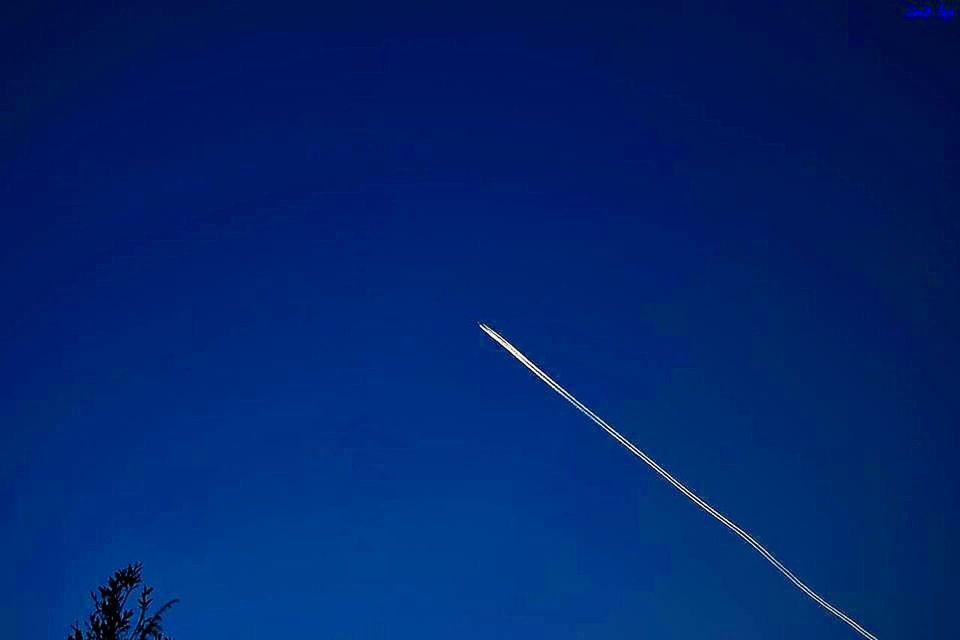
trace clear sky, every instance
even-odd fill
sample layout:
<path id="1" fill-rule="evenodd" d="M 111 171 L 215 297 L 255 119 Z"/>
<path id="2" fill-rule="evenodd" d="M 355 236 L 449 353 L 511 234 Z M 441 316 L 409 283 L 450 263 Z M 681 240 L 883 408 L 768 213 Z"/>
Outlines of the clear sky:
<path id="1" fill-rule="evenodd" d="M 0 638 L 56 639 L 88 611 L 88 592 L 123 563 L 141 560 L 160 597 L 180 597 L 167 625 L 176 638 L 507 639 L 845 639 L 855 633 L 810 602 L 737 538 L 701 512 L 533 377 L 477 328 L 489 323 L 673 473 L 757 537 L 812 586 L 883 639 L 958 637 L 958 433 L 960 137 L 959 21 L 909 20 L 898 3 L 637 2 L 621 9 L 366 6 L 335 10 L 240 3 L 179 9 L 27 4 L 1 20 L 0 257 Z"/>

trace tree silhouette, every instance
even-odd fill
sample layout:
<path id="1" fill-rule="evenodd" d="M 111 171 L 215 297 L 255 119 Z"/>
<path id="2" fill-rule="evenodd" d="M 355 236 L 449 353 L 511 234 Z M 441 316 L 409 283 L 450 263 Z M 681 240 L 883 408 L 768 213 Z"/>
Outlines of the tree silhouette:
<path id="1" fill-rule="evenodd" d="M 173 640 L 164 633 L 161 625 L 163 616 L 178 600 L 174 599 L 161 606 L 153 613 L 148 613 L 153 601 L 153 588 L 142 584 L 142 566 L 139 562 L 116 571 L 105 586 L 99 586 L 98 592 L 91 592 L 95 610 L 89 615 L 83 632 L 75 623 L 66 640 Z M 134 621 L 135 611 L 126 608 L 127 600 L 142 585 L 137 602 L 136 621 Z"/>

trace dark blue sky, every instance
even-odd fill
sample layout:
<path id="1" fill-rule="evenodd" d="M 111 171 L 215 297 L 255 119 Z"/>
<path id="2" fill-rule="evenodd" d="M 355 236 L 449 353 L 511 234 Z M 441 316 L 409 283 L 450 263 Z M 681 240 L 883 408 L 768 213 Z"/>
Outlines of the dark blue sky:
<path id="1" fill-rule="evenodd" d="M 88 610 L 87 592 L 120 565 L 140 559 L 160 595 L 183 599 L 168 618 L 177 639 L 295 637 L 387 639 L 853 638 L 853 632 L 809 601 L 739 540 L 695 508 L 514 362 L 476 327 L 487 321 L 664 465 L 757 537 L 822 594 L 883 639 L 957 637 L 958 450 L 960 86 L 956 71 L 960 22 L 906 21 L 897 3 L 644 3 L 581 15 L 559 5 L 532 10 L 358 7 L 347 12 L 247 6 L 135 10 L 34 4 L 2 19 L 0 326 L 0 637 L 55 639 Z"/>

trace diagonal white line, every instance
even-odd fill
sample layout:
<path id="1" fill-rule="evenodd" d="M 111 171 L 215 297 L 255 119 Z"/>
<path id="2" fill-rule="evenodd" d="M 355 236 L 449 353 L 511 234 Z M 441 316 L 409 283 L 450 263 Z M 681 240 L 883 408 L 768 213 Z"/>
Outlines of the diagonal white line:
<path id="1" fill-rule="evenodd" d="M 698 496 L 591 410 L 583 404 L 561 386 L 498 333 L 481 322 L 479 327 L 490 337 L 529 369 L 534 374 L 631 452 L 642 460 L 675 488 L 706 512 L 736 534 L 758 552 L 793 584 L 821 606 L 869 640 L 877 640 L 877 637 L 870 633 L 854 620 L 828 602 L 799 579 L 754 538 Z"/>

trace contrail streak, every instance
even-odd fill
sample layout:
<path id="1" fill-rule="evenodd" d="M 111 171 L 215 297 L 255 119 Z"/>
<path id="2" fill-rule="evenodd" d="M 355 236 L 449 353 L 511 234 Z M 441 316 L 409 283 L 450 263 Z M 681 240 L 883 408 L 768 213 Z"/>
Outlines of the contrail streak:
<path id="1" fill-rule="evenodd" d="M 706 512 L 736 534 L 759 553 L 795 586 L 829 612 L 847 624 L 865 638 L 872 640 L 879 640 L 854 620 L 822 598 L 799 579 L 754 538 L 698 496 L 646 454 L 634 445 L 616 430 L 562 387 L 498 333 L 481 322 L 479 327 L 490 337 L 518 360 L 540 379 L 584 414 L 632 453 L 642 460 L 675 488 Z"/>

